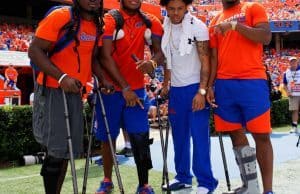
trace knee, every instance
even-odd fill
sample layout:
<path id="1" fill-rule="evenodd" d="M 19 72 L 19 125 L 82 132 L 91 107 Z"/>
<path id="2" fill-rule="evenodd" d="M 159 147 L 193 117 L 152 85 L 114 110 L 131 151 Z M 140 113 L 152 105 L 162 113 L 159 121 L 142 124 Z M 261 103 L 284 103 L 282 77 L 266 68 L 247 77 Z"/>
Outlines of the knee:
<path id="1" fill-rule="evenodd" d="M 256 144 L 260 145 L 258 144 L 269 144 L 271 143 L 270 139 L 270 135 L 268 134 L 253 134 L 253 137 L 256 143 Z"/>
<path id="2" fill-rule="evenodd" d="M 248 140 L 243 130 L 241 129 L 239 130 L 238 130 L 230 132 L 230 136 L 234 147 L 244 146 L 249 144 L 248 141 Z"/>
<path id="3" fill-rule="evenodd" d="M 68 161 L 67 160 L 62 158 L 57 158 L 50 156 L 46 156 L 46 158 L 44 160 L 41 171 L 41 176 L 58 176 L 60 173 L 64 164 Z"/>
<path id="4" fill-rule="evenodd" d="M 153 139 L 149 139 L 149 133 L 147 132 L 143 133 L 133 134 L 129 134 L 130 139 L 132 147 L 135 160 L 136 164 L 139 166 L 144 166 L 149 169 L 152 168 L 152 163 L 150 151 L 150 146 L 153 142 Z"/>

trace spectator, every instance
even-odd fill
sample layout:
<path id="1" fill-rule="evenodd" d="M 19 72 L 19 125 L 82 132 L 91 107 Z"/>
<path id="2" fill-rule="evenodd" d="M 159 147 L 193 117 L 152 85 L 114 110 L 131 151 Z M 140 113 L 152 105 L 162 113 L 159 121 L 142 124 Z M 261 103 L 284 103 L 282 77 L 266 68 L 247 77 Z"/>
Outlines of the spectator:
<path id="1" fill-rule="evenodd" d="M 290 57 L 289 59 L 290 63 L 290 67 L 284 74 L 283 78 L 284 88 L 288 96 L 289 100 L 289 109 L 292 113 L 292 127 L 290 131 L 290 133 L 295 133 L 293 132 L 299 133 L 299 129 L 297 128 L 298 122 L 299 113 L 300 99 L 300 70 L 297 58 L 295 57 Z"/>
<path id="2" fill-rule="evenodd" d="M 75 158 L 82 156 L 83 150 L 83 111 L 81 91 L 91 77 L 92 67 L 95 74 L 99 75 L 99 66 L 91 62 L 93 58 L 93 52 L 98 44 L 99 37 L 102 30 L 102 17 L 103 9 L 101 0 L 74 0 L 72 10 L 66 7 L 62 7 L 55 9 L 40 22 L 36 30 L 35 37 L 30 46 L 28 54 L 31 60 L 38 66 L 41 71 L 38 76 L 35 91 L 33 111 L 33 131 L 36 141 L 42 145 L 46 151 L 46 156 L 42 165 L 40 174 L 43 178 L 44 188 L 46 194 L 55 194 L 60 193 L 65 177 L 70 156 L 70 150 L 68 146 L 68 141 L 70 137 L 67 131 L 68 126 L 65 122 L 69 122 L 73 152 Z M 71 32 L 69 36 L 71 40 L 70 44 L 65 45 L 61 51 L 57 52 L 50 56 L 48 54 L 56 43 L 62 29 L 72 16 L 74 16 L 72 31 L 75 26 L 79 28 L 75 34 Z M 65 115 L 66 111 L 65 108 L 68 109 L 68 116 Z"/>
<path id="3" fill-rule="evenodd" d="M 148 183 L 149 171 L 152 167 L 152 162 L 150 152 L 149 128 L 147 112 L 149 104 L 146 95 L 144 83 L 144 74 L 153 72 L 158 63 L 162 62 L 162 55 L 160 47 L 160 40 L 162 33 L 162 27 L 159 19 L 153 15 L 146 13 L 142 13 L 140 9 L 142 1 L 137 1 L 125 0 L 121 0 L 119 12 L 124 19 L 124 23 L 122 31 L 125 32 L 123 35 L 119 32 L 118 38 L 113 36 L 116 28 L 116 22 L 109 12 L 104 18 L 105 26 L 105 31 L 102 38 L 103 45 L 100 49 L 99 59 L 110 76 L 116 89 L 115 93 L 111 95 L 103 95 L 103 99 L 107 112 L 107 119 L 110 126 L 110 132 L 114 145 L 120 129 L 120 123 L 122 122 L 129 135 L 136 166 L 139 181 L 136 194 L 145 193 L 150 194 L 155 193 Z M 102 141 L 103 151 L 102 153 L 104 173 L 104 178 L 95 194 L 103 194 L 110 193 L 113 187 L 112 178 L 112 170 L 113 164 L 110 145 L 109 146 L 108 137 L 103 124 L 103 118 L 97 114 L 99 123 L 98 129 L 96 135 L 97 139 Z M 152 41 L 153 55 L 151 60 L 144 60 L 144 52 L 145 40 L 145 34 L 146 30 L 152 33 L 151 39 Z M 147 29 L 146 21 L 152 22 L 151 29 Z M 132 60 L 132 54 L 137 55 L 138 61 Z M 99 112 L 100 108 L 95 109 Z M 146 37 L 146 40 L 150 38 Z"/>
<path id="4" fill-rule="evenodd" d="M 5 73 L 4 90 L 9 89 L 7 88 L 15 90 L 16 88 L 16 86 L 18 74 L 17 70 L 14 68 L 13 64 L 9 64 L 8 68 L 6 68 Z"/>

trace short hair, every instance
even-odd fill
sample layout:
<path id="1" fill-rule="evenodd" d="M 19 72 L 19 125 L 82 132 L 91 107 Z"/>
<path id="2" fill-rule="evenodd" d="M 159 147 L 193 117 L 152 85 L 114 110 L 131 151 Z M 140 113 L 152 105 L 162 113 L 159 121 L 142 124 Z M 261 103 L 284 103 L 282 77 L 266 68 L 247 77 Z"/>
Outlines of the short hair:
<path id="1" fill-rule="evenodd" d="M 171 0 L 160 0 L 160 5 L 163 6 L 167 6 L 170 1 L 173 1 Z M 192 4 L 193 0 L 181 0 L 187 5 Z"/>

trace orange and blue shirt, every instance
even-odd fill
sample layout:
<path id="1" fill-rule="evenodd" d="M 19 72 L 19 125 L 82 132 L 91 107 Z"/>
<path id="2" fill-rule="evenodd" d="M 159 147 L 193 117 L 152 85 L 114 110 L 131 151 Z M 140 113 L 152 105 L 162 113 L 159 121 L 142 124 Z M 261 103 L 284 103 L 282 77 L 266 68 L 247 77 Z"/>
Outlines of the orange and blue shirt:
<path id="1" fill-rule="evenodd" d="M 80 28 L 77 34 L 79 42 L 80 42 L 77 49 L 80 57 L 80 65 L 76 53 L 74 50 L 75 45 L 75 41 L 73 41 L 62 50 L 60 52 L 54 53 L 51 57 L 52 63 L 69 76 L 78 79 L 84 86 L 91 79 L 91 75 L 92 53 L 94 47 L 96 36 L 96 27 L 93 21 L 89 21 L 81 19 L 80 22 Z M 54 44 L 59 38 L 62 34 L 60 33 L 61 29 L 67 22 L 71 20 L 70 9 L 65 7 L 52 11 L 46 18 L 45 18 L 40 22 L 35 34 L 36 37 L 50 41 Z M 52 77 L 47 76 L 46 85 L 49 87 L 57 88 L 59 85 L 57 80 Z M 37 78 L 37 82 L 42 85 L 43 83 L 43 73 L 41 72 Z"/>
<path id="2" fill-rule="evenodd" d="M 127 14 L 123 10 L 119 10 L 124 19 L 124 24 L 122 29 L 125 34 L 123 38 L 116 40 L 116 49 L 114 46 L 115 43 L 113 43 L 112 54 L 114 60 L 121 74 L 133 90 L 140 89 L 144 87 L 144 76 L 141 71 L 136 69 L 136 63 L 131 57 L 132 54 L 134 54 L 140 59 L 144 59 L 144 51 L 145 41 L 144 34 L 147 27 L 144 23 L 143 20 L 139 14 L 136 14 L 132 16 Z M 113 41 L 114 39 L 113 37 L 116 26 L 115 18 L 109 14 L 104 15 L 105 28 L 104 33 L 101 39 L 109 39 Z M 161 23 L 159 19 L 153 15 L 147 13 L 147 17 L 151 22 L 152 25 L 151 28 L 152 37 L 161 39 L 163 31 Z M 114 83 L 116 90 L 120 90 L 120 88 Z"/>
<path id="3" fill-rule="evenodd" d="M 213 26 L 225 22 L 236 21 L 250 27 L 253 27 L 260 23 L 267 23 L 268 19 L 266 13 L 264 9 L 261 5 L 257 3 L 247 2 L 243 2 L 231 8 L 225 10 L 213 19 L 210 25 L 210 48 L 217 48 L 218 52 L 218 56 L 217 79 L 266 79 L 266 74 L 264 65 L 262 64 L 263 46 L 261 43 L 256 43 L 248 39 L 239 33 L 232 30 L 228 31 L 225 35 L 219 34 L 215 34 L 214 31 Z"/>

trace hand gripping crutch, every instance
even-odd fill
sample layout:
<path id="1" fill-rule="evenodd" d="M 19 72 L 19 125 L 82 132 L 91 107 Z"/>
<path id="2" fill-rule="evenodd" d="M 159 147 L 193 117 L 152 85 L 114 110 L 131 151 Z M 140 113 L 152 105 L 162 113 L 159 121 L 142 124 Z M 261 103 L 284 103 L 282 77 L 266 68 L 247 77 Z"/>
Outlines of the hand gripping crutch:
<path id="1" fill-rule="evenodd" d="M 92 110 L 91 125 L 88 137 L 88 147 L 86 159 L 85 165 L 84 176 L 83 181 L 82 194 L 85 194 L 86 192 L 87 181 L 89 168 L 89 163 L 91 151 L 91 149 L 93 138 L 93 134 L 95 123 L 95 116 L 96 98 L 96 91 L 98 88 L 97 84 L 95 81 L 94 87 L 92 100 L 91 102 Z"/>
<path id="2" fill-rule="evenodd" d="M 115 151 L 112 140 L 109 127 L 105 109 L 104 104 L 102 97 L 102 96 L 99 90 L 95 90 L 97 91 L 97 95 L 99 99 L 101 110 L 103 118 L 106 131 L 108 138 L 111 151 L 113 162 L 114 167 L 118 183 L 119 189 L 121 194 L 124 194 L 124 190 L 121 178 L 115 153 Z M 98 82 L 97 78 L 95 76 L 95 82 Z"/>
<path id="3" fill-rule="evenodd" d="M 166 139 L 164 141 L 163 129 L 161 117 L 160 112 L 160 108 L 159 97 L 158 99 L 159 94 L 156 94 L 156 101 L 157 113 L 159 128 L 161 144 L 163 159 L 163 165 L 162 182 L 162 186 L 166 184 L 167 184 L 167 193 L 169 194 L 171 193 L 169 187 L 169 180 L 167 162 L 167 154 L 168 146 L 169 128 L 169 121 L 167 121 L 166 132 L 165 137 L 166 135 Z"/>
<path id="4" fill-rule="evenodd" d="M 230 182 L 228 169 L 227 164 L 225 152 L 224 147 L 223 141 L 222 134 L 220 131 L 218 134 L 219 138 L 220 146 L 222 157 L 222 158 L 224 169 L 226 180 L 228 191 L 231 191 L 231 186 Z"/>
<path id="5" fill-rule="evenodd" d="M 67 131 L 68 149 L 69 149 L 70 161 L 72 177 L 73 189 L 74 194 L 78 194 L 78 189 L 76 173 L 75 166 L 75 162 L 73 153 L 73 149 L 71 133 L 70 129 L 69 114 L 67 103 L 67 101 L 65 93 L 62 88 L 62 93 L 64 106 L 65 112 L 65 116 Z"/>

